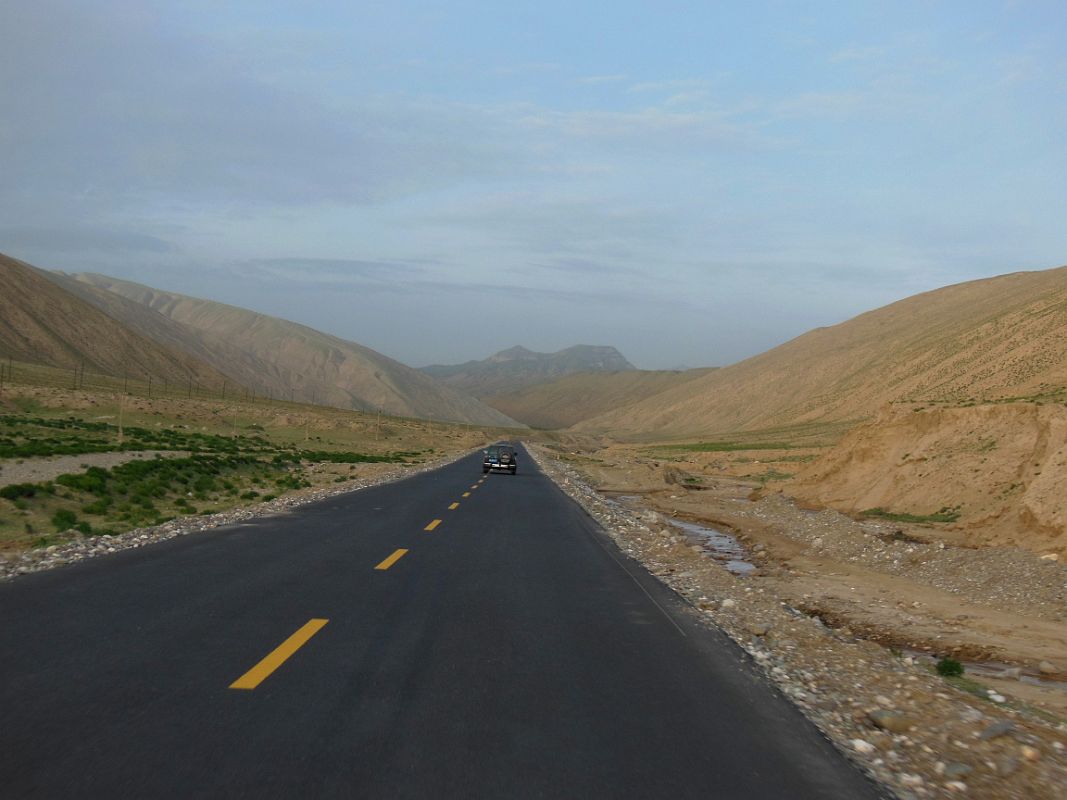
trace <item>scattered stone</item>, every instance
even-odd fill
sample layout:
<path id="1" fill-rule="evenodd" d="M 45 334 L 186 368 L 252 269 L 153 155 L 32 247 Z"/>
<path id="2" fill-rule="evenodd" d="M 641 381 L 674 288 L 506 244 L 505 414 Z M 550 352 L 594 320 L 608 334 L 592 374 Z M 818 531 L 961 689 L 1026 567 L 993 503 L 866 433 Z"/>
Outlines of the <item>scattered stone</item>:
<path id="1" fill-rule="evenodd" d="M 924 780 L 920 775 L 909 773 L 902 773 L 899 778 L 901 785 L 911 788 L 917 788 L 924 785 Z"/>
<path id="2" fill-rule="evenodd" d="M 767 635 L 770 630 L 770 626 L 765 623 L 755 622 L 747 624 L 747 629 L 752 635 L 762 637 Z"/>
<path id="3" fill-rule="evenodd" d="M 1021 754 L 1027 761 L 1036 762 L 1041 759 L 1041 751 L 1034 747 L 1029 745 L 1022 745 L 1020 749 Z"/>
<path id="4" fill-rule="evenodd" d="M 851 742 L 853 749 L 857 752 L 864 755 L 869 755 L 875 752 L 876 748 L 871 743 L 861 739 L 853 739 Z"/>
<path id="5" fill-rule="evenodd" d="M 1019 770 L 1021 763 L 1019 759 L 1011 756 L 1002 756 L 995 762 L 995 771 L 998 776 L 1003 777 L 1009 777 Z"/>
<path id="6" fill-rule="evenodd" d="M 1039 672 L 1044 675 L 1054 675 L 1059 674 L 1060 670 L 1058 666 L 1046 660 L 1044 660 L 1039 663 L 1038 668 Z"/>
<path id="7" fill-rule="evenodd" d="M 946 788 L 957 793 L 965 793 L 968 788 L 966 783 L 959 781 L 950 781 L 945 783 Z"/>
<path id="8" fill-rule="evenodd" d="M 1015 730 L 1015 724 L 1008 720 L 1000 720 L 984 729 L 978 736 L 979 740 L 988 741 L 1000 737 Z"/>
<path id="9" fill-rule="evenodd" d="M 873 726 L 892 733 L 906 733 L 916 725 L 914 720 L 897 711 L 887 710 L 877 710 L 866 713 L 867 718 Z"/>
<path id="10" fill-rule="evenodd" d="M 1020 680 L 1022 676 L 1022 669 L 1018 667 L 1013 667 L 1003 670 L 998 676 L 999 678 L 1009 680 Z"/>
<path id="11" fill-rule="evenodd" d="M 727 598 L 721 601 L 720 606 L 723 609 L 728 609 L 733 608 L 737 605 L 735 600 Z"/>
<path id="12" fill-rule="evenodd" d="M 973 772 L 973 767 L 967 764 L 960 762 L 951 762 L 946 765 L 943 773 L 946 778 L 950 780 L 957 780 L 965 777 Z"/>

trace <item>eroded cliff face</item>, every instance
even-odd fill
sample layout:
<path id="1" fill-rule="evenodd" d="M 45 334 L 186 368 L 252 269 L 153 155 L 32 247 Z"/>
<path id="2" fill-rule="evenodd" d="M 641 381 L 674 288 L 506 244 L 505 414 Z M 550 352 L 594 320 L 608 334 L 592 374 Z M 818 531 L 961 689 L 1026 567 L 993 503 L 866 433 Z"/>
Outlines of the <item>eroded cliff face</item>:
<path id="1" fill-rule="evenodd" d="M 1058 404 L 1006 403 L 954 408 L 906 409 L 885 407 L 874 421 L 854 428 L 833 449 L 800 472 L 783 490 L 803 501 L 848 512 L 858 512 L 876 508 L 921 516 L 942 513 L 959 516 L 952 525 L 976 545 L 1012 544 L 1043 554 L 1054 553 L 1067 558 L 1067 407 Z"/>

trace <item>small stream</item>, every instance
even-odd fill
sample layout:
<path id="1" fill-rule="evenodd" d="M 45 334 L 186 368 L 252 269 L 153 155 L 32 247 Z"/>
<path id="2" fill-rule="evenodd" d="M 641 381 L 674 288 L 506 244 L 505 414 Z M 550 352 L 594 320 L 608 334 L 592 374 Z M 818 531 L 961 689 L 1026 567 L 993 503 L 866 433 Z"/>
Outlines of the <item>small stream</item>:
<path id="1" fill-rule="evenodd" d="M 746 560 L 748 556 L 744 548 L 733 535 L 695 523 L 671 518 L 670 524 L 683 530 L 696 543 L 702 546 L 712 558 L 722 564 L 729 571 L 740 576 L 747 576 L 753 573 L 756 568 L 754 564 Z"/>
<path id="2" fill-rule="evenodd" d="M 721 564 L 730 572 L 739 576 L 749 576 L 756 570 L 756 566 L 748 560 L 748 555 L 745 549 L 735 537 L 730 534 L 696 523 L 663 516 L 671 526 L 681 529 L 693 543 L 700 545 L 710 557 Z M 634 495 L 620 495 L 608 501 L 634 510 L 629 504 L 638 502 L 640 498 Z"/>

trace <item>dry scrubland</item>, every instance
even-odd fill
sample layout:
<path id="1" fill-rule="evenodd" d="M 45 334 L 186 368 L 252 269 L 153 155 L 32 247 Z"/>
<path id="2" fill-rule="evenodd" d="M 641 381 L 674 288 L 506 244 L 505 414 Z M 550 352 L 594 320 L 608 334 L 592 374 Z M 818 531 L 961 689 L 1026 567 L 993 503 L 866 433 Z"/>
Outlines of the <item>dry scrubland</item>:
<path id="1" fill-rule="evenodd" d="M 8 457 L 0 459 L 0 554 L 13 555 L 27 548 L 53 548 L 89 535 L 113 534 L 162 523 L 172 518 L 205 515 L 257 504 L 273 498 L 361 481 L 402 465 L 419 465 L 508 434 L 506 430 L 436 423 L 289 403 L 143 397 L 7 383 L 0 394 L 0 446 Z"/>

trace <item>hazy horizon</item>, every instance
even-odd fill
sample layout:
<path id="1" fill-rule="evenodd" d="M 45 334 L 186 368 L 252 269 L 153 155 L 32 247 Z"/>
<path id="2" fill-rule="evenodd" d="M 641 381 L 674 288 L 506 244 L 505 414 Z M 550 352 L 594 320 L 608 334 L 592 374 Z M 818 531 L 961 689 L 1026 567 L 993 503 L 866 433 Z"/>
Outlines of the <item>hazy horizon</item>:
<path id="1" fill-rule="evenodd" d="M 702 3 L 483 4 L 470 2 L 369 4 L 46 2 L 0 8 L 0 97 L 8 119 L 0 124 L 0 251 L 47 269 L 96 272 L 280 316 L 365 345 L 412 366 L 473 361 L 517 344 L 545 353 L 582 343 L 612 345 L 639 368 L 724 366 L 898 299 L 952 283 L 1067 263 L 1066 160 L 1067 6 L 1049 2 L 803 4 L 768 2 L 713 7 Z"/>

